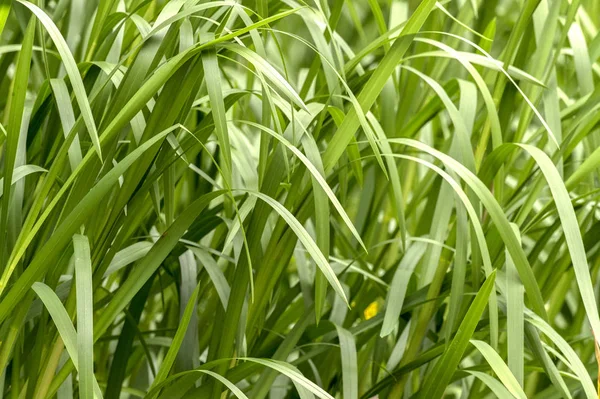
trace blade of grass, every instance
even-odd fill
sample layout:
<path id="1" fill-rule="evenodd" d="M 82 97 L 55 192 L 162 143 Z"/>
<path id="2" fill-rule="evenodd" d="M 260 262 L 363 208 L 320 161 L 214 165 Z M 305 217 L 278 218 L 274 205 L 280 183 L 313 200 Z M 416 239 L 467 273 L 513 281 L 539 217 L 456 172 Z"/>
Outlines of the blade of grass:
<path id="1" fill-rule="evenodd" d="M 32 285 L 32 288 L 41 299 L 52 318 L 58 330 L 73 363 L 76 369 L 79 369 L 78 343 L 77 333 L 64 307 L 54 292 L 46 285 L 38 282 L 37 282 Z M 94 397 L 101 399 L 102 395 L 95 377 L 92 374 L 92 384 Z"/>
<path id="2" fill-rule="evenodd" d="M 441 398 L 451 377 L 462 358 L 486 305 L 488 298 L 494 287 L 496 272 L 494 271 L 485 281 L 469 308 L 455 336 L 445 352 L 426 378 L 424 382 L 422 390 L 418 394 L 418 398 Z"/>
<path id="3" fill-rule="evenodd" d="M 60 55 L 71 84 L 83 119 L 95 149 L 100 160 L 102 160 L 102 153 L 98 134 L 84 85 L 74 59 L 65 40 L 51 18 L 42 10 L 34 4 L 24 0 L 18 0 L 19 3 L 30 9 L 47 31 L 55 45 Z"/>
<path id="4" fill-rule="evenodd" d="M 92 276 L 92 268 L 89 242 L 86 236 L 77 233 L 73 238 L 75 271 L 77 312 L 77 347 L 79 370 L 79 394 L 81 398 L 88 399 L 93 399 L 93 387 L 94 375 L 93 364 L 94 360 L 93 349 L 93 311 Z"/>

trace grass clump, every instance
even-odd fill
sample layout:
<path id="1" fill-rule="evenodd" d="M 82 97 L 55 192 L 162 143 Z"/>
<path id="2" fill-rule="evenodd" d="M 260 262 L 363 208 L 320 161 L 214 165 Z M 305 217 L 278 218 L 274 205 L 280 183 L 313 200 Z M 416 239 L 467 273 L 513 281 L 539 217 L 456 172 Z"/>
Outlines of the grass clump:
<path id="1" fill-rule="evenodd" d="M 0 398 L 334 398 L 597 398 L 598 279 L 600 222 L 598 212 L 600 149 L 598 76 L 600 5 L 596 0 L 340 1 L 57 0 L 0 0 L 0 195 Z"/>

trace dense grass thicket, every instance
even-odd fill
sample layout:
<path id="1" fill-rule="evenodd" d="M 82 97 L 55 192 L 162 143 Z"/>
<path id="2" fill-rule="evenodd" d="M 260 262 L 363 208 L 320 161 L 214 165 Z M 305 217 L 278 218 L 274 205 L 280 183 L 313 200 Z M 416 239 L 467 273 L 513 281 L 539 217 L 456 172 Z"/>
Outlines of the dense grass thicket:
<path id="1" fill-rule="evenodd" d="M 594 0 L 87 0 L 0 0 L 0 399 L 57 398 L 343 399 L 400 398 L 598 398 L 600 259 L 600 33 L 600 1 Z"/>

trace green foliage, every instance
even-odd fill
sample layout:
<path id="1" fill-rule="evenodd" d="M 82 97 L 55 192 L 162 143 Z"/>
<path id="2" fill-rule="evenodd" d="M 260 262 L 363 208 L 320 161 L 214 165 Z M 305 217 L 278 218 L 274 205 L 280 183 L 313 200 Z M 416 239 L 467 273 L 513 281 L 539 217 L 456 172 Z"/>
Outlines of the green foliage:
<path id="1" fill-rule="evenodd" d="M 489 398 L 597 398 L 599 317 L 600 217 L 596 199 L 600 197 L 600 91 L 595 85 L 600 74 L 600 2 L 596 0 L 309 0 L 55 0 L 0 0 L 0 267 L 0 398 L 202 398 L 300 399 Z"/>

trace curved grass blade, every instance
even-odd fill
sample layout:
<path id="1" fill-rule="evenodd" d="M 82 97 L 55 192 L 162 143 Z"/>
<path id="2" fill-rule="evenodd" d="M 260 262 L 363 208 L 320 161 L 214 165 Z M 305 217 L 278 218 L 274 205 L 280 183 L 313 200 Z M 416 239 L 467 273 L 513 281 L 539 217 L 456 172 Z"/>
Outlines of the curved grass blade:
<path id="1" fill-rule="evenodd" d="M 471 342 L 481 353 L 490 365 L 500 380 L 512 395 L 519 399 L 526 399 L 527 397 L 519 384 L 519 383 L 508 367 L 504 362 L 500 356 L 493 348 L 483 341 L 477 340 L 471 340 Z"/>
<path id="2" fill-rule="evenodd" d="M 81 114 L 93 144 L 100 160 L 102 160 L 102 154 L 98 134 L 85 88 L 75 61 L 71 53 L 65 40 L 57 27 L 49 16 L 45 12 L 35 5 L 25 0 L 18 0 L 20 3 L 29 8 L 42 24 L 50 36 L 56 47 L 61 57 L 66 71 L 72 85 L 74 94 L 80 109 Z"/>
<path id="3" fill-rule="evenodd" d="M 295 156 L 299 158 L 309 171 L 311 175 L 319 184 L 325 192 L 336 209 L 355 238 L 367 253 L 367 249 L 354 225 L 344 209 L 323 176 L 318 170 L 301 151 L 297 149 L 294 145 L 284 138 L 276 134 L 273 130 L 250 121 L 241 121 L 244 123 L 257 128 L 275 138 L 291 151 Z"/>
<path id="4" fill-rule="evenodd" d="M 222 305 L 226 310 L 231 289 L 221 269 L 212 257 L 202 249 L 194 246 L 187 246 L 199 260 L 206 270 L 216 290 Z"/>
<path id="5" fill-rule="evenodd" d="M 345 304 L 350 307 L 347 297 L 341 284 L 317 245 L 305 229 L 300 223 L 282 204 L 270 197 L 262 193 L 249 190 L 237 190 L 244 191 L 260 199 L 268 204 L 281 216 L 294 232 L 311 256 L 334 290 L 345 303 Z"/>
<path id="6" fill-rule="evenodd" d="M 78 357 L 77 333 L 64 307 L 54 292 L 47 285 L 37 282 L 32 285 L 32 288 L 41 299 L 51 316 L 58 330 L 73 363 L 76 369 L 79 369 L 79 355 Z M 95 377 L 92 375 L 93 392 L 96 399 L 101 399 L 102 395 Z"/>
<path id="7" fill-rule="evenodd" d="M 481 380 L 484 384 L 488 386 L 493 393 L 500 399 L 514 399 L 514 396 L 508 391 L 504 385 L 493 377 L 480 371 L 469 370 L 466 372 L 470 374 Z"/>
<path id="8" fill-rule="evenodd" d="M 320 398 L 325 399 L 334 399 L 333 397 L 317 385 L 305 377 L 296 369 L 287 363 L 282 361 L 258 358 L 239 358 L 239 360 L 253 362 L 265 366 L 277 371 L 280 373 L 285 375 L 291 379 L 296 383 L 302 386 Z"/>
<path id="9" fill-rule="evenodd" d="M 404 302 L 409 282 L 413 272 L 419 261 L 425 252 L 427 246 L 421 242 L 415 242 L 413 245 L 409 246 L 398 266 L 395 273 L 386 298 L 386 309 L 380 335 L 382 337 L 389 335 L 394 329 L 398 321 Z"/>
<path id="10" fill-rule="evenodd" d="M 47 172 L 47 170 L 39 166 L 35 165 L 22 165 L 13 169 L 12 180 L 11 185 L 13 185 L 17 182 L 31 174 L 36 173 L 40 173 Z M 0 196 L 1 198 L 4 192 L 4 187 L 3 183 L 5 178 L 3 176 L 0 180 Z"/>

